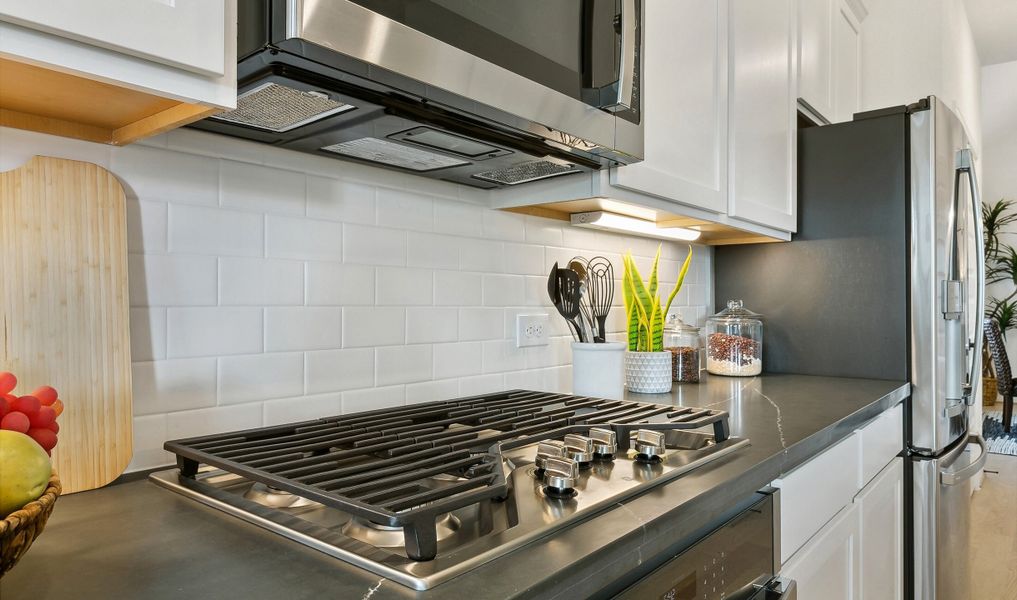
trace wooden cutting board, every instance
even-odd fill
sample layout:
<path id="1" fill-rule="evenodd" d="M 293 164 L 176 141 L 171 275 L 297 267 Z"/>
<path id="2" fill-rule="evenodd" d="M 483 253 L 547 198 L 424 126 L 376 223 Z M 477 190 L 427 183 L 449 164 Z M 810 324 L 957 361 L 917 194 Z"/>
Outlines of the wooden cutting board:
<path id="1" fill-rule="evenodd" d="M 125 470 L 132 456 L 132 405 L 125 194 L 118 180 L 109 171 L 90 163 L 36 156 L 20 168 L 0 173 L 0 371 L 9 370 L 19 377 L 17 392 L 24 394 L 43 384 L 55 386 L 66 407 L 59 419 L 59 442 L 52 455 L 65 494 L 105 486 Z"/>

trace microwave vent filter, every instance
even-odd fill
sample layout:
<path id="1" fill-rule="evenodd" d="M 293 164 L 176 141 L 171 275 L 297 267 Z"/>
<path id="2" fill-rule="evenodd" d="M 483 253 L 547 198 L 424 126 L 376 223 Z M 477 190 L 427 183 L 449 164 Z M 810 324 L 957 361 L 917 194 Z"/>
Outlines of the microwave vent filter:
<path id="1" fill-rule="evenodd" d="M 372 162 L 384 164 L 421 172 L 471 164 L 470 162 L 415 147 L 408 146 L 382 139 L 374 138 L 362 138 L 322 147 L 321 150 Z"/>
<path id="2" fill-rule="evenodd" d="M 273 132 L 285 132 L 332 115 L 354 109 L 355 106 L 334 100 L 322 92 L 308 92 L 273 83 L 268 83 L 239 95 L 237 99 L 237 108 L 211 117 L 216 120 L 235 123 Z"/>
<path id="3" fill-rule="evenodd" d="M 561 164 L 545 160 L 539 160 L 521 163 L 504 168 L 492 170 L 471 175 L 477 179 L 508 185 L 514 185 L 557 176 L 582 172 L 573 165 Z"/>

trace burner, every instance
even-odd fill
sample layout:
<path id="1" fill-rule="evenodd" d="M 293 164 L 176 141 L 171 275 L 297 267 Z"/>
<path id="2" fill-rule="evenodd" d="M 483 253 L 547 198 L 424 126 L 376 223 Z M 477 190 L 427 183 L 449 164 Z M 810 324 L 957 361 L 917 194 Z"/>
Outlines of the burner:
<path id="1" fill-rule="evenodd" d="M 273 508 L 295 508 L 319 505 L 318 503 L 303 497 L 275 488 L 256 482 L 244 493 L 244 497 L 265 506 Z"/>
<path id="2" fill-rule="evenodd" d="M 389 548 L 402 547 L 406 544 L 402 526 L 389 526 L 372 522 L 360 517 L 354 517 L 340 530 L 343 534 L 380 548 Z M 461 528 L 461 522 L 459 518 L 449 513 L 445 513 L 436 519 L 437 541 L 441 541 L 455 534 Z"/>

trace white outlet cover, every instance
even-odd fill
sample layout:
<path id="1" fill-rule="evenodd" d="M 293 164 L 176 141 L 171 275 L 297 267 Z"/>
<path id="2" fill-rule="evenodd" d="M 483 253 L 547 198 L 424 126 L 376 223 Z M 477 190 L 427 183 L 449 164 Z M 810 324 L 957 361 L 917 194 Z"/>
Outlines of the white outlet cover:
<path id="1" fill-rule="evenodd" d="M 535 314 L 517 315 L 516 334 L 517 347 L 545 346 L 549 344 L 549 315 L 545 313 Z"/>

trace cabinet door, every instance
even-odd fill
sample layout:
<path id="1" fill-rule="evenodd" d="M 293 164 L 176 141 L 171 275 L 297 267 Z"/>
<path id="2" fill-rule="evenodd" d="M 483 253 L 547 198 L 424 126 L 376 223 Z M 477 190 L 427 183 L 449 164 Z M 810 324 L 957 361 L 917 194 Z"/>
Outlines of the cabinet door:
<path id="1" fill-rule="evenodd" d="M 860 572 L 862 584 L 861 600 L 901 600 L 903 592 L 903 459 L 896 458 L 867 486 L 860 492 L 856 500 L 861 512 L 861 561 Z"/>
<path id="2" fill-rule="evenodd" d="M 611 184 L 721 213 L 727 209 L 727 0 L 684 0 L 680 2 L 645 2 L 644 41 L 646 50 L 643 54 L 646 86 L 643 91 L 644 137 L 644 162 L 612 169 Z"/>
<path id="3" fill-rule="evenodd" d="M 832 112 L 824 114 L 833 122 L 841 122 L 850 121 L 859 106 L 859 60 L 860 26 L 853 12 L 844 0 L 836 0 L 833 22 L 833 68 L 832 72 L 833 100 Z"/>
<path id="4" fill-rule="evenodd" d="M 799 98 L 815 112 L 830 120 L 834 110 L 834 92 L 832 76 L 833 66 L 833 52 L 831 26 L 833 22 L 834 0 L 804 0 L 799 2 L 798 19 L 798 71 L 799 75 L 798 90 Z"/>
<path id="5" fill-rule="evenodd" d="M 226 5 L 223 0 L 58 0 L 34 2 L 21 0 L 0 0 L 0 19 L 74 40 L 208 75 L 223 75 L 226 67 L 224 58 Z"/>
<path id="6" fill-rule="evenodd" d="M 860 575 L 859 564 L 860 540 L 859 505 L 852 503 L 843 508 L 807 545 L 800 549 L 781 571 L 782 576 L 796 580 L 798 587 L 798 599 L 803 600 L 860 600 Z"/>
<path id="7" fill-rule="evenodd" d="M 797 131 L 796 4 L 795 0 L 730 0 L 729 59 L 729 144 L 730 160 L 728 211 L 731 216 L 791 232 L 796 231 L 796 135 Z"/>

